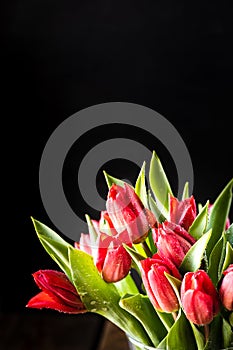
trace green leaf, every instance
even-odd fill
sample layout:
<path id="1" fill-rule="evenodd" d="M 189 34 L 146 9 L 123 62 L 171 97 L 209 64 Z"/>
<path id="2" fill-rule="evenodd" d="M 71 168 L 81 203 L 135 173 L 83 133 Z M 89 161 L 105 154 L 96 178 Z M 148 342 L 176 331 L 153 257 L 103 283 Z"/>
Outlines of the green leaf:
<path id="1" fill-rule="evenodd" d="M 181 305 L 180 293 L 179 290 L 180 292 L 181 281 L 176 278 L 165 272 L 164 273 L 164 274 L 168 280 L 172 287 L 176 295 L 180 305 Z"/>
<path id="2" fill-rule="evenodd" d="M 196 341 L 197 347 L 198 350 L 203 350 L 205 345 L 204 335 L 203 337 L 203 335 L 191 321 L 189 321 L 193 331 L 194 336 Z"/>
<path id="3" fill-rule="evenodd" d="M 166 220 L 165 216 L 162 213 L 160 209 L 159 209 L 157 204 L 151 195 L 149 191 L 148 196 L 149 208 L 154 215 L 156 219 L 159 223 L 161 223 Z"/>
<path id="4" fill-rule="evenodd" d="M 186 199 L 190 197 L 189 194 L 189 184 L 187 181 L 184 186 L 182 197 L 182 200 Z"/>
<path id="5" fill-rule="evenodd" d="M 130 247 L 123 243 L 123 245 L 126 250 L 132 258 L 135 263 L 138 267 L 140 270 L 140 265 L 139 263 L 140 261 L 145 259 L 147 257 L 140 254 L 134 249 Z"/>
<path id="6" fill-rule="evenodd" d="M 233 326 L 233 312 L 231 312 L 229 316 L 229 322 L 232 328 Z"/>
<path id="7" fill-rule="evenodd" d="M 96 246 L 96 242 L 97 240 L 98 234 L 95 229 L 93 224 L 89 215 L 86 214 L 85 216 L 88 227 L 88 230 L 90 237 L 91 244 L 95 247 Z"/>
<path id="8" fill-rule="evenodd" d="M 204 206 L 200 203 L 199 202 L 197 206 L 198 210 L 198 213 L 200 213 L 203 207 Z"/>
<path id="9" fill-rule="evenodd" d="M 233 249 L 228 241 L 227 243 L 226 241 L 226 252 L 224 262 L 222 267 L 221 274 L 222 276 L 223 271 L 225 271 L 231 263 L 232 265 L 233 263 Z"/>
<path id="10" fill-rule="evenodd" d="M 154 346 L 157 346 L 166 335 L 167 333 L 166 329 L 157 314 L 148 297 L 140 294 L 132 296 L 128 296 L 120 300 L 120 306 L 127 311 L 137 319 L 142 324 L 150 338 Z"/>
<path id="11" fill-rule="evenodd" d="M 156 309 L 157 314 L 167 330 L 168 331 L 169 331 L 174 323 L 174 320 L 171 313 L 167 313 L 158 311 Z"/>
<path id="12" fill-rule="evenodd" d="M 233 222 L 229 227 L 225 233 L 226 239 L 230 244 L 232 247 L 233 249 Z"/>
<path id="13" fill-rule="evenodd" d="M 209 257 L 213 248 L 221 236 L 223 231 L 225 230 L 226 221 L 229 214 L 230 207 L 232 199 L 232 193 L 233 179 L 231 179 L 231 180 L 226 186 L 215 201 L 211 210 L 210 216 L 209 217 L 209 221 L 207 225 L 207 230 L 212 229 L 212 234 L 207 246 L 207 257 Z"/>
<path id="14" fill-rule="evenodd" d="M 178 316 L 175 323 L 173 325 L 167 335 L 163 340 L 158 346 L 158 349 L 162 349 L 171 350 L 175 349 L 184 350 L 188 349 L 191 350 L 196 350 L 196 344 L 193 331 L 191 326 L 189 322 L 185 316 L 182 310 L 180 308 Z"/>
<path id="15" fill-rule="evenodd" d="M 103 172 L 109 189 L 113 184 L 114 184 L 118 185 L 122 187 L 124 187 L 124 184 L 125 182 L 112 176 L 111 176 L 104 171 Z"/>
<path id="16" fill-rule="evenodd" d="M 133 295 L 138 293 L 139 292 L 137 287 L 130 273 L 126 276 L 126 277 L 119 281 L 114 283 L 114 284 L 117 289 L 117 290 L 121 297 L 122 296 L 126 295 L 127 293 Z"/>
<path id="17" fill-rule="evenodd" d="M 202 236 L 205 231 L 207 225 L 208 219 L 208 212 L 209 202 L 208 200 L 205 206 L 204 206 L 196 217 L 189 229 L 189 233 L 197 240 Z"/>
<path id="18" fill-rule="evenodd" d="M 182 310 L 180 308 L 180 314 L 177 319 L 173 326 L 169 332 L 167 338 L 167 348 L 170 349 L 181 349 L 181 343 L 183 349 L 196 350 L 196 348 L 192 330 L 189 322 L 185 316 Z"/>
<path id="19" fill-rule="evenodd" d="M 136 243 L 138 244 L 133 244 L 133 248 L 131 249 L 133 249 L 137 252 L 136 253 L 140 254 L 138 255 L 145 258 L 147 257 L 145 251 L 140 243 Z"/>
<path id="20" fill-rule="evenodd" d="M 231 329 L 231 325 L 223 318 L 222 330 L 223 340 L 223 344 L 224 348 L 229 348 L 227 347 L 233 346 L 233 333 Z"/>
<path id="21" fill-rule="evenodd" d="M 68 251 L 69 247 L 73 247 L 71 245 L 64 240 L 54 231 L 44 224 L 39 221 L 34 219 L 35 218 L 31 218 L 33 222 L 35 229 L 35 230 L 40 241 L 46 251 L 64 272 L 67 276 L 70 280 L 71 279 L 71 275 L 69 262 Z"/>
<path id="22" fill-rule="evenodd" d="M 138 177 L 136 181 L 135 188 L 135 192 L 141 200 L 144 206 L 144 207 L 148 208 L 147 190 L 146 188 L 145 175 L 145 169 L 146 163 L 144 162 L 142 166 L 141 170 Z"/>
<path id="23" fill-rule="evenodd" d="M 205 350 L 217 350 L 222 349 L 222 318 L 221 314 L 218 314 L 213 320 L 210 325 L 209 324 L 210 330 L 209 339 L 204 349 Z"/>
<path id="24" fill-rule="evenodd" d="M 138 320 L 119 306 L 120 296 L 114 284 L 105 282 L 101 277 L 93 262 L 92 257 L 84 252 L 73 248 L 69 248 L 69 256 L 72 275 L 72 280 L 83 303 L 88 311 L 102 315 L 128 334 L 138 339 L 142 342 L 149 345 L 151 344 L 148 336 L 142 326 L 138 321 Z"/>
<path id="25" fill-rule="evenodd" d="M 208 273 L 212 280 L 215 285 L 217 285 L 222 276 L 223 271 L 232 263 L 233 263 L 233 249 L 231 245 L 228 241 L 229 237 L 228 233 L 223 233 L 222 237 L 219 240 L 214 247 L 210 255 L 209 260 L 209 266 Z"/>
<path id="26" fill-rule="evenodd" d="M 165 217 L 168 217 L 169 205 L 169 194 L 173 196 L 171 188 L 161 163 L 155 151 L 153 151 L 152 158 L 150 164 L 149 177 L 150 185 L 156 200 L 159 209 Z"/>
<path id="27" fill-rule="evenodd" d="M 185 256 L 182 262 L 180 267 L 180 271 L 183 273 L 189 272 L 195 272 L 200 267 L 203 257 L 206 247 L 211 236 L 211 230 L 210 230 L 202 236 L 189 250 Z"/>
<path id="28" fill-rule="evenodd" d="M 148 237 L 147 235 L 146 242 L 153 256 L 157 251 L 157 248 L 154 242 L 153 236 L 152 234 L 152 230 L 149 230 Z"/>
<path id="29" fill-rule="evenodd" d="M 223 253 L 225 255 L 224 241 L 224 237 L 222 236 L 216 244 L 213 249 L 210 255 L 209 260 L 209 264 L 208 273 L 214 285 L 216 286 L 221 276 L 221 268 L 222 264 L 221 263 Z"/>

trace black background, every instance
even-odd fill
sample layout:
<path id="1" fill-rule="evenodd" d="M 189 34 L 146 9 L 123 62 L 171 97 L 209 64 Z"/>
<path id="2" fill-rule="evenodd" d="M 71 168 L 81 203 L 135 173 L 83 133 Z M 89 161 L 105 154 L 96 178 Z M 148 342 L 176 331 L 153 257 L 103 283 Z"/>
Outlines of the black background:
<path id="1" fill-rule="evenodd" d="M 4 177 L 2 187 L 3 214 L 1 219 L 2 235 L 1 254 L 2 258 L 1 299 L 1 311 L 6 313 L 11 311 L 24 312 L 28 299 L 38 291 L 30 274 L 41 268 L 57 268 L 51 259 L 42 248 L 36 236 L 30 219 L 31 215 L 56 230 L 44 210 L 39 191 L 38 173 L 41 154 L 48 139 L 57 126 L 67 118 L 81 109 L 104 102 L 121 101 L 141 104 L 158 112 L 173 124 L 185 142 L 190 153 L 194 170 L 194 194 L 198 201 L 214 200 L 232 176 L 232 61 L 232 2 L 197 1 L 193 2 L 169 1 L 34 1 L 5 1 L 4 10 L 4 24 L 2 48 L 3 59 L 2 68 L 2 173 Z M 67 191 L 76 191 L 73 175 L 66 168 Z M 93 136 L 96 144 L 107 134 L 104 128 Z M 119 163 L 109 164 L 109 170 L 117 171 Z M 82 144 L 82 151 L 90 146 L 87 138 Z M 75 157 L 70 157 L 70 167 L 76 166 Z M 122 163 L 127 175 L 131 176 L 127 164 Z"/>

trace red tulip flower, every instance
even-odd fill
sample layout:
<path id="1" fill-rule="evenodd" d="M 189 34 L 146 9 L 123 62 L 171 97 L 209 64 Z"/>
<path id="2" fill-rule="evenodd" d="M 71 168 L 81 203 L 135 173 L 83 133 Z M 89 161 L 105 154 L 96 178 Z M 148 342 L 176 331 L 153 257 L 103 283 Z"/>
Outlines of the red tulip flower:
<path id="1" fill-rule="evenodd" d="M 114 184 L 110 188 L 106 204 L 107 211 L 112 222 L 114 226 L 118 233 L 127 230 L 130 238 L 133 243 L 139 243 L 145 240 L 151 227 L 154 225 L 156 220 L 151 212 L 143 206 L 143 204 L 131 186 L 125 183 L 124 182 L 124 187 Z"/>
<path id="2" fill-rule="evenodd" d="M 199 270 L 195 272 L 190 272 L 186 273 L 183 279 L 181 286 L 181 300 L 185 314 L 188 319 L 195 324 L 199 325 L 203 325 L 208 324 L 212 321 L 214 316 L 219 312 L 220 306 L 219 298 L 216 290 L 210 278 L 207 273 L 203 270 Z"/>
<path id="3" fill-rule="evenodd" d="M 158 227 L 153 229 L 153 235 L 155 243 L 161 256 L 169 259 L 178 267 L 179 267 L 188 251 L 195 242 L 195 240 L 185 229 L 180 226 L 170 222 L 166 221 L 163 223 L 158 225 Z"/>
<path id="4" fill-rule="evenodd" d="M 117 230 L 116 230 L 110 217 L 107 211 L 105 210 L 106 211 L 101 211 L 101 214 L 99 222 L 95 222 L 97 223 L 97 230 L 99 230 L 102 232 L 107 234 L 111 236 L 117 236 L 118 234 Z"/>
<path id="5" fill-rule="evenodd" d="M 63 272 L 56 271 L 52 270 L 39 270 L 33 274 L 34 279 L 39 288 L 43 291 L 41 292 L 29 300 L 27 307 L 40 309 L 43 308 L 53 309 L 61 312 L 73 314 L 83 313 L 87 311 L 78 294 L 75 287 L 69 280 Z"/>
<path id="6" fill-rule="evenodd" d="M 91 241 L 90 235 L 89 234 L 81 233 L 79 242 L 74 242 L 74 247 L 85 252 L 90 255 L 94 254 L 92 250 L 95 245 L 95 242 L 94 245 Z"/>
<path id="7" fill-rule="evenodd" d="M 181 226 L 187 231 L 193 222 L 196 216 L 196 204 L 193 196 L 190 197 L 181 201 L 174 197 L 170 196 L 170 205 L 169 212 L 170 216 L 169 221 L 170 221 Z"/>
<path id="8" fill-rule="evenodd" d="M 231 311 L 233 311 L 233 264 L 231 264 L 223 273 L 224 276 L 221 282 L 221 285 L 219 290 L 220 298 L 224 307 L 228 310 Z"/>
<path id="9" fill-rule="evenodd" d="M 123 243 L 128 244 L 126 245 L 131 246 L 126 230 L 116 237 L 114 236 L 110 236 L 104 233 L 99 232 L 97 242 L 97 250 L 95 259 L 95 263 L 98 270 L 102 275 L 103 279 L 107 282 L 117 282 L 126 277 L 130 270 L 131 266 L 132 259 L 129 254 L 125 249 L 122 244 Z"/>
<path id="10" fill-rule="evenodd" d="M 171 285 L 165 275 L 165 272 L 177 278 L 177 279 L 181 279 L 180 273 L 176 267 L 169 259 L 161 257 L 157 252 L 152 258 L 148 258 L 140 261 L 142 278 L 143 283 L 147 292 L 148 296 L 154 307 L 156 309 L 162 312 L 166 312 L 168 313 L 172 312 L 177 311 L 179 307 L 179 303 L 176 295 Z"/>
<path id="11" fill-rule="evenodd" d="M 94 262 L 98 270 L 101 274 L 103 278 L 106 282 L 117 282 L 126 277 L 130 270 L 131 266 L 132 259 L 128 253 L 123 246 L 123 242 L 129 246 L 132 246 L 128 234 L 126 230 L 118 234 L 113 225 L 109 217 L 107 212 L 101 212 L 101 221 L 91 220 L 97 235 L 95 242 L 91 241 L 90 234 L 81 234 L 81 237 L 79 243 L 75 242 L 75 247 L 93 256 Z M 107 225 L 103 225 L 103 219 L 105 220 Z M 103 229 L 106 232 L 102 232 Z"/>

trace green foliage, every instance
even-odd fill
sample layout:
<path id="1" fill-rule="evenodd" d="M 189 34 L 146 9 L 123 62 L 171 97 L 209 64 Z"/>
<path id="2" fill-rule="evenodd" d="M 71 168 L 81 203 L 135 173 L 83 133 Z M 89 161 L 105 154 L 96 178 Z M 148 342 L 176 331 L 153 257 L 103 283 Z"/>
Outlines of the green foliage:
<path id="1" fill-rule="evenodd" d="M 179 268 L 181 272 L 185 273 L 189 271 L 194 272 L 200 268 L 206 247 L 211 236 L 212 231 L 211 229 L 206 233 L 198 240 L 196 242 L 189 250 L 185 256 L 181 264 L 180 268 Z"/>
<path id="2" fill-rule="evenodd" d="M 207 230 L 212 229 L 212 234 L 207 247 L 207 257 L 209 257 L 215 245 L 220 238 L 222 234 L 225 229 L 226 221 L 229 214 L 230 207 L 232 199 L 232 193 L 233 179 L 231 179 L 224 189 L 222 191 L 215 201 L 212 208 L 211 212 L 209 216 L 209 221 L 207 225 Z"/>
<path id="3" fill-rule="evenodd" d="M 104 171 L 104 173 L 103 171 L 106 181 L 106 182 L 108 186 L 109 189 L 113 184 L 114 184 L 118 185 L 122 187 L 123 187 L 125 182 L 112 176 L 111 176 Z"/>
<path id="4" fill-rule="evenodd" d="M 196 342 L 194 333 L 190 324 L 183 312 L 181 308 L 175 322 L 171 328 L 166 336 L 158 346 L 158 349 L 162 349 L 167 350 L 173 349 L 186 350 L 186 349 L 193 350 L 197 350 Z"/>
<path id="5" fill-rule="evenodd" d="M 131 336 L 135 336 L 142 341 L 149 345 L 150 341 L 146 333 L 143 328 L 137 320 L 119 306 L 120 299 L 120 295 L 114 284 L 107 283 L 103 280 L 95 267 L 92 257 L 84 252 L 70 247 L 69 252 L 69 257 L 72 274 L 72 280 L 84 304 L 88 311 L 100 314 L 108 319 L 117 326 L 131 335 Z"/>
<path id="6" fill-rule="evenodd" d="M 197 240 L 202 236 L 206 229 L 208 221 L 208 210 L 209 202 L 208 200 L 205 206 L 204 206 L 196 217 L 189 229 L 189 233 Z"/>
<path id="7" fill-rule="evenodd" d="M 189 184 L 187 181 L 184 186 L 183 192 L 182 195 L 182 200 L 186 199 L 190 197 L 189 192 Z"/>
<path id="8" fill-rule="evenodd" d="M 40 241 L 44 248 L 47 252 L 63 271 L 66 274 L 69 279 L 71 279 L 71 274 L 68 254 L 68 250 L 71 245 L 69 244 L 64 240 L 54 231 L 44 224 L 39 221 L 32 218 L 33 223 L 38 237 Z"/>
<path id="9" fill-rule="evenodd" d="M 146 294 L 141 294 L 130 273 L 122 280 L 116 283 L 106 283 L 97 269 L 90 255 L 75 248 L 64 240 L 54 231 L 39 221 L 32 218 L 37 235 L 43 247 L 75 286 L 78 293 L 87 310 L 101 315 L 109 320 L 133 338 L 147 345 L 166 350 L 176 349 L 185 350 L 218 350 L 223 347 L 232 346 L 233 313 L 226 310 L 215 317 L 209 326 L 209 338 L 207 343 L 204 334 L 204 327 L 197 326 L 188 320 L 183 311 L 180 296 L 180 289 L 181 281 L 166 273 L 165 274 L 179 301 L 180 305 L 177 315 L 156 311 Z M 208 273 L 214 284 L 218 288 L 224 271 L 233 261 L 233 224 L 226 230 L 226 222 L 229 212 L 232 199 L 233 178 L 225 187 L 214 202 L 211 210 L 209 213 L 209 201 L 203 206 L 199 203 L 199 212 L 189 229 L 189 233 L 194 237 L 196 241 L 186 254 L 178 270 L 184 275 L 187 272 L 194 272 L 203 267 Z M 145 172 L 146 163 L 144 162 L 135 184 L 135 191 L 145 207 L 153 213 L 158 223 L 161 223 L 169 218 L 169 196 L 173 196 L 169 182 L 157 154 L 154 151 L 150 162 L 149 177 L 150 189 L 147 190 Z M 130 247 L 124 244 L 123 245 L 132 258 L 132 266 L 140 273 L 140 261 L 156 253 L 157 248 L 153 240 L 151 229 L 145 242 L 141 244 L 134 244 Z M 95 245 L 98 236 L 90 217 L 86 214 L 86 219 L 91 242 Z M 109 189 L 114 183 L 122 187 L 125 182 L 103 172 Z M 190 197 L 188 181 L 183 188 L 182 200 Z M 153 198 L 150 190 L 153 192 Z"/>
<path id="10" fill-rule="evenodd" d="M 168 180 L 160 160 L 154 150 L 152 157 L 150 165 L 149 178 L 151 188 L 155 197 L 155 199 L 157 203 L 157 205 L 162 213 L 166 218 L 168 217 L 169 203 L 169 194 L 173 196 L 171 188 Z"/>
<path id="11" fill-rule="evenodd" d="M 131 295 L 121 299 L 120 302 L 120 306 L 127 311 L 133 316 L 140 321 L 150 338 L 154 346 L 157 346 L 166 335 L 166 330 L 158 315 L 154 309 L 148 297 L 140 294 L 137 294 L 132 296 Z"/>
<path id="12" fill-rule="evenodd" d="M 144 162 L 142 166 L 141 170 L 138 177 L 136 181 L 135 188 L 135 192 L 141 200 L 145 208 L 148 208 L 148 202 L 147 193 L 145 177 L 145 169 L 146 163 Z"/>

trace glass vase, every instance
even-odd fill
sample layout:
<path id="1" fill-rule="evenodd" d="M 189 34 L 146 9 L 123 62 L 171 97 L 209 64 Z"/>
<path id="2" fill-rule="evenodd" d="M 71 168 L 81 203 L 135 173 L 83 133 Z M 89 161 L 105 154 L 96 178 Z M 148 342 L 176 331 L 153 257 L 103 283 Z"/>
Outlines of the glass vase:
<path id="1" fill-rule="evenodd" d="M 126 335 L 126 336 L 128 340 L 129 350 L 164 350 L 164 349 L 151 346 L 150 346 L 143 344 L 131 337 L 127 334 Z M 233 343 L 230 347 L 225 347 L 218 350 L 233 350 Z M 180 350 L 184 348 L 181 345 Z M 216 346 L 213 346 L 214 349 L 216 349 Z M 209 348 L 211 348 L 210 346 Z"/>
<path id="2" fill-rule="evenodd" d="M 146 345 L 139 342 L 133 338 L 126 334 L 128 340 L 129 350 L 159 350 L 159 348 L 154 348 L 156 347 Z"/>

